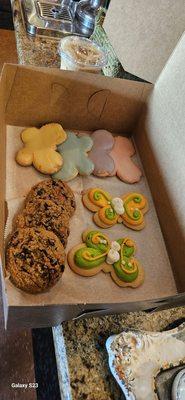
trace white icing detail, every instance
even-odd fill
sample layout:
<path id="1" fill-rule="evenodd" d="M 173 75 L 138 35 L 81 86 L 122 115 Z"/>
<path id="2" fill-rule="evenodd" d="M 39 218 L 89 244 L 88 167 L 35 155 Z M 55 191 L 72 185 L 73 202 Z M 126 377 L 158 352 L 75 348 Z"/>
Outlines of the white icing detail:
<path id="1" fill-rule="evenodd" d="M 123 259 L 121 264 L 123 265 L 127 264 L 126 263 Z"/>
<path id="2" fill-rule="evenodd" d="M 99 242 L 99 243 L 103 244 L 107 244 L 107 241 L 105 239 L 101 239 L 100 237 Z"/>
<path id="3" fill-rule="evenodd" d="M 116 241 L 112 241 L 111 246 L 112 249 L 119 252 L 121 248 L 118 242 Z"/>
<path id="4" fill-rule="evenodd" d="M 113 264 L 119 260 L 120 258 L 120 256 L 118 252 L 112 249 L 110 249 L 107 255 L 106 262 L 109 264 Z"/>
<path id="5" fill-rule="evenodd" d="M 132 267 L 132 263 L 130 261 L 128 264 L 129 267 Z"/>
<path id="6" fill-rule="evenodd" d="M 125 212 L 123 204 L 124 204 L 122 199 L 117 197 L 115 198 L 113 198 L 112 201 L 112 205 L 115 211 L 118 215 L 122 215 Z"/>
<path id="7" fill-rule="evenodd" d="M 108 264 L 112 264 L 116 262 L 120 259 L 120 255 L 119 252 L 121 248 L 118 242 L 114 241 L 112 242 L 111 243 L 111 247 L 107 255 L 106 261 Z"/>

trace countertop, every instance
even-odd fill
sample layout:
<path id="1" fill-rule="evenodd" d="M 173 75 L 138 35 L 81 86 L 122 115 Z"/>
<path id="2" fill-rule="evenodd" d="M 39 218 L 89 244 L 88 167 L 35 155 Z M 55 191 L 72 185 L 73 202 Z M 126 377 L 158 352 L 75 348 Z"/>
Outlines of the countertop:
<path id="1" fill-rule="evenodd" d="M 182 320 L 185 318 L 185 308 L 181 307 L 151 314 L 140 312 L 94 318 L 68 322 L 64 323 L 60 326 L 53 329 L 54 337 L 55 349 L 58 367 L 59 381 L 63 400 L 121 400 L 121 393 L 114 379 L 109 372 L 108 361 L 105 345 L 106 340 L 110 335 L 119 333 L 126 328 L 132 328 L 150 331 L 161 331 L 173 322 L 179 319 Z"/>
<path id="2" fill-rule="evenodd" d="M 60 63 L 60 59 L 57 52 L 58 41 L 50 39 L 40 38 L 41 37 L 34 38 L 27 36 L 23 25 L 22 20 L 20 9 L 19 2 L 18 0 L 11 0 L 15 33 L 17 46 L 18 58 L 19 63 L 23 65 L 32 65 L 40 67 L 54 67 L 59 68 Z"/>
<path id="3" fill-rule="evenodd" d="M 50 38 L 33 37 L 26 35 L 26 34 L 22 20 L 21 12 L 19 2 L 19 0 L 11 0 L 15 33 L 18 56 L 18 60 L 19 64 L 26 65 L 32 65 L 40 67 L 45 67 L 60 68 L 60 57 L 58 54 L 58 48 L 59 40 Z M 99 45 L 103 45 L 106 50 L 108 58 L 107 66 L 102 70 L 106 76 L 113 76 L 120 77 L 125 79 L 129 79 L 141 81 L 141 79 L 135 76 L 124 70 L 123 66 L 120 63 L 104 31 L 98 25 L 94 34 L 93 32 L 92 38 L 96 40 Z"/>
<path id="4" fill-rule="evenodd" d="M 121 394 L 119 389 L 109 371 L 107 356 L 105 348 L 105 341 L 112 334 L 121 332 L 126 327 L 134 328 L 151 331 L 161 330 L 174 321 L 178 319 L 185 319 L 185 308 L 183 307 L 150 314 L 140 312 L 86 319 L 64 323 L 60 326 L 53 328 L 53 334 L 60 387 L 62 400 L 121 400 Z M 57 52 L 58 41 L 38 38 L 33 39 L 28 37 L 25 32 L 22 22 L 18 0 L 11 0 L 12 6 L 16 39 L 19 63 L 29 65 L 59 68 L 60 61 Z M 124 77 L 129 78 L 129 74 L 125 73 Z"/>

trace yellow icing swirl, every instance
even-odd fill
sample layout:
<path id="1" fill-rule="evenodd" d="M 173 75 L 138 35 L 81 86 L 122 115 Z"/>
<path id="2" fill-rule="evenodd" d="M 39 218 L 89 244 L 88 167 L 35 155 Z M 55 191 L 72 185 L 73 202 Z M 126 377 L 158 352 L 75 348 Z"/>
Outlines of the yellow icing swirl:
<path id="1" fill-rule="evenodd" d="M 122 216 L 123 220 L 128 223 L 135 226 L 142 224 L 144 217 L 142 211 L 142 209 L 144 209 L 146 205 L 146 200 L 144 196 L 138 193 L 132 193 L 122 200 L 124 200 L 124 206 L 125 212 Z"/>
<path id="2" fill-rule="evenodd" d="M 95 189 L 91 189 L 88 193 L 89 200 L 95 205 L 97 205 L 99 207 L 104 207 L 108 205 L 108 201 L 109 203 L 111 200 L 111 196 L 106 192 L 98 188 L 93 188 Z"/>
<path id="3" fill-rule="evenodd" d="M 104 244 L 107 246 L 107 250 L 104 252 L 103 252 L 96 256 L 93 256 L 95 255 L 91 253 L 91 249 L 86 248 L 83 252 L 83 258 L 88 261 L 94 261 L 99 259 L 107 255 L 109 251 L 110 247 L 110 242 L 107 236 L 101 233 L 97 232 L 92 235 L 91 240 L 93 244 L 98 246 L 98 245 L 102 243 L 102 239 L 103 240 L 107 243 Z"/>
<path id="4" fill-rule="evenodd" d="M 100 255 L 93 257 L 91 253 L 90 254 L 90 250 L 85 250 L 83 253 L 83 258 L 86 260 L 90 261 L 94 261 L 99 259 L 107 255 L 108 251 L 105 252 L 100 254 Z"/>
<path id="5" fill-rule="evenodd" d="M 109 226 L 112 226 L 116 224 L 119 216 L 117 215 L 112 207 L 108 205 L 102 208 L 98 211 L 98 215 L 101 221 L 105 224 Z"/>

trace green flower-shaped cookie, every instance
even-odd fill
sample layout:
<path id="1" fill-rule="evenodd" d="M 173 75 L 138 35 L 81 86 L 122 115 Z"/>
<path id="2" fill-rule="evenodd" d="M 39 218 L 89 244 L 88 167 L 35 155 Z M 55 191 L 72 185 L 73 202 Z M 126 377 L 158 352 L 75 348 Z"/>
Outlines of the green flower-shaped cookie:
<path id="1" fill-rule="evenodd" d="M 78 174 L 83 175 L 89 175 L 93 172 L 94 168 L 93 162 L 89 159 L 87 154 L 91 149 L 93 145 L 93 140 L 89 136 L 85 136 L 79 137 L 71 132 L 67 132 L 67 140 L 63 144 L 58 146 L 58 151 L 61 155 L 63 159 L 63 165 L 61 169 L 56 173 L 53 176 L 54 179 L 60 179 L 64 181 L 68 181 L 76 177 Z"/>

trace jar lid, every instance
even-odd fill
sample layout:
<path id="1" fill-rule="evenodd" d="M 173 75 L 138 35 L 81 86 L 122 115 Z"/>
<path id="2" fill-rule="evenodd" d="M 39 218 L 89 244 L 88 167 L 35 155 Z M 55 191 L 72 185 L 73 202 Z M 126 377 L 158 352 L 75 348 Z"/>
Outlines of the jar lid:
<path id="1" fill-rule="evenodd" d="M 59 52 L 60 56 L 72 63 L 82 67 L 99 68 L 103 68 L 107 63 L 107 57 L 105 53 L 101 47 L 97 44 L 91 40 L 86 38 L 72 35 L 74 36 L 69 36 L 62 38 L 59 44 Z"/>
<path id="2" fill-rule="evenodd" d="M 89 28 L 94 28 L 96 14 L 96 10 L 92 8 L 90 4 L 83 3 L 79 3 L 79 6 L 77 6 L 76 13 L 76 17 L 79 22 L 83 25 L 84 25 Z"/>

